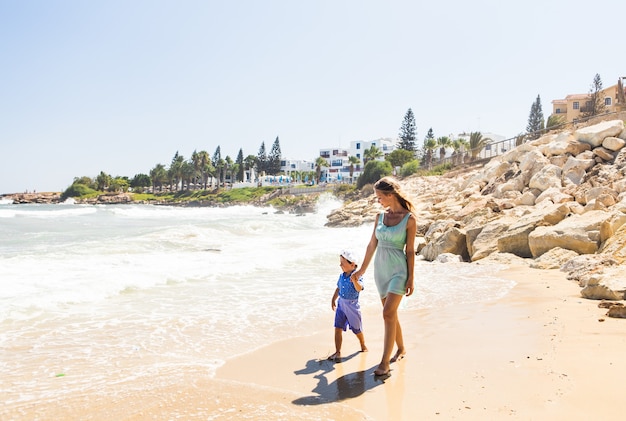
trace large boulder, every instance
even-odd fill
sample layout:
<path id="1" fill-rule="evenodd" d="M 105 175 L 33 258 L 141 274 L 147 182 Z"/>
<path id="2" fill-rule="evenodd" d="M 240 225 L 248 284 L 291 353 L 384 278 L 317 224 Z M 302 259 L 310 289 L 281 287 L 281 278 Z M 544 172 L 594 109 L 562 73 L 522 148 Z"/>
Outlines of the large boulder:
<path id="1" fill-rule="evenodd" d="M 427 243 L 426 246 L 421 249 L 420 254 L 428 261 L 432 261 L 436 260 L 438 256 L 447 253 L 457 255 L 463 260 L 468 260 L 469 258 L 467 250 L 466 235 L 464 231 L 454 226 L 452 226 L 436 238 Z"/>
<path id="2" fill-rule="evenodd" d="M 592 254 L 597 252 L 602 242 L 600 233 L 602 224 L 613 217 L 612 213 L 603 211 L 590 211 L 580 215 L 573 215 L 552 226 L 537 227 L 533 232 L 529 234 L 529 246 L 532 254 L 535 258 L 554 248 L 559 247 L 566 249 L 575 251 L 579 254 Z"/>
<path id="3" fill-rule="evenodd" d="M 588 143 L 593 148 L 601 146 L 605 138 L 610 137 L 615 137 L 620 135 L 624 129 L 624 122 L 621 120 L 612 120 L 610 121 L 604 121 L 597 124 L 579 129 L 574 132 L 574 138 L 581 142 Z"/>
<path id="4" fill-rule="evenodd" d="M 591 149 L 590 144 L 578 141 L 573 135 L 567 132 L 564 132 L 556 137 L 553 142 L 542 146 L 539 148 L 545 157 L 549 157 L 563 155 L 571 155 L 575 156 L 587 150 Z"/>
<path id="5" fill-rule="evenodd" d="M 562 188 L 561 175 L 562 171 L 561 168 L 552 164 L 544 165 L 535 175 L 533 175 L 529 182 L 529 187 L 540 190 L 540 191 L 544 191 L 551 187 Z"/>

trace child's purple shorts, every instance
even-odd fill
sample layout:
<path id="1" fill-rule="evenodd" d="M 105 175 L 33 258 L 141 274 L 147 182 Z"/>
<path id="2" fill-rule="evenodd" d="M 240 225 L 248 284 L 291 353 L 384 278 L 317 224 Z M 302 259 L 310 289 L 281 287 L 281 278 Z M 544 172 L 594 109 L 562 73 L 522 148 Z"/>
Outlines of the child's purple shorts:
<path id="1" fill-rule="evenodd" d="M 346 331 L 348 324 L 353 333 L 357 334 L 361 332 L 362 328 L 362 321 L 360 307 L 358 300 L 347 300 L 340 297 L 338 299 L 335 317 L 334 327 Z"/>

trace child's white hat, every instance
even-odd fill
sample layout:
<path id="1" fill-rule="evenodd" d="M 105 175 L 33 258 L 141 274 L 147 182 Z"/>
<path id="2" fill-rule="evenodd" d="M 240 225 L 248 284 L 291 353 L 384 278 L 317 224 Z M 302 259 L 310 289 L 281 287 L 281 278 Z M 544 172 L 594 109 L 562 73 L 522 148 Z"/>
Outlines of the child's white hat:
<path id="1" fill-rule="evenodd" d="M 347 260 L 352 263 L 354 263 L 358 265 L 358 259 L 356 254 L 351 250 L 347 249 L 343 249 L 340 254 L 340 256 L 342 256 Z"/>

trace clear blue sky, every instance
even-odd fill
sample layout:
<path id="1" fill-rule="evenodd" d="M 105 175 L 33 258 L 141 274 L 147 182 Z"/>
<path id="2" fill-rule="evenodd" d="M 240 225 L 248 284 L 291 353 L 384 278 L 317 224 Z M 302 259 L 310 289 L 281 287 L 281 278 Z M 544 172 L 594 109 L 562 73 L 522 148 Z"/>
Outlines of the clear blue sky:
<path id="1" fill-rule="evenodd" d="M 597 72 L 606 88 L 626 74 L 618 14 L 623 12 L 623 1 L 535 0 L 511 2 L 499 0 L 454 1 L 378 0 L 202 0 L 0 0 L 0 193 L 65 190 L 77 176 L 96 176 L 101 170 L 113 176 L 148 173 L 158 162 L 168 166 L 177 150 L 188 159 L 194 150 L 207 150 L 212 156 L 217 146 L 234 160 L 241 147 L 245 155 L 256 155 L 263 141 L 268 150 L 278 135 L 284 158 L 314 160 L 320 148 L 349 146 L 350 141 L 396 136 L 408 107 L 414 109 L 419 144 L 432 126 L 435 136 L 478 130 L 511 137 L 525 130 L 532 103 L 540 94 L 545 118 L 551 113 L 551 101 L 573 93 L 587 93 Z"/>

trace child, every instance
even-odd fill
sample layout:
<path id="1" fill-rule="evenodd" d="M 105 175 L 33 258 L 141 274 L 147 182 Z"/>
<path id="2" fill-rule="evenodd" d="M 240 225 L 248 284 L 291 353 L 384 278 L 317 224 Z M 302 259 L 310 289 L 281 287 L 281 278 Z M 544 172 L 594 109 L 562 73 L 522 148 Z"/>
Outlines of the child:
<path id="1" fill-rule="evenodd" d="M 362 277 L 352 279 L 351 276 L 357 267 L 357 262 L 355 254 L 349 250 L 342 250 L 340 254 L 340 266 L 343 272 L 339 277 L 336 290 L 333 295 L 331 305 L 333 310 L 335 310 L 335 322 L 334 320 L 335 333 L 334 337 L 336 350 L 328 359 L 337 362 L 341 362 L 342 333 L 346 330 L 348 325 L 358 338 L 360 342 L 362 352 L 367 351 L 362 330 L 362 320 L 359 302 L 358 301 L 360 291 L 364 289 Z"/>

